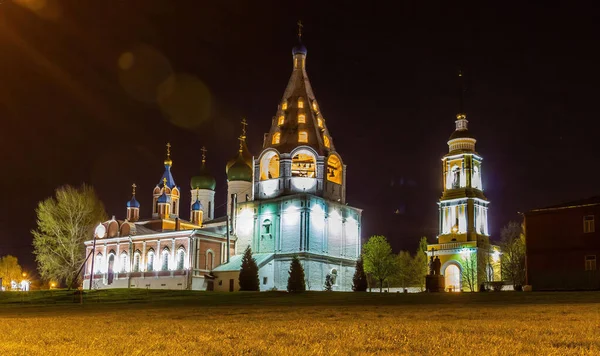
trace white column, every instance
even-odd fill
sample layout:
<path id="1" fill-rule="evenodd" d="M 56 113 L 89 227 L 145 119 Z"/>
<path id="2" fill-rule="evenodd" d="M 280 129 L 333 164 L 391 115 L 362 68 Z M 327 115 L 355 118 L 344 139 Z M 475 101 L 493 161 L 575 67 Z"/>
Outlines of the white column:
<path id="1" fill-rule="evenodd" d="M 172 241 L 171 260 L 171 264 L 169 265 L 169 269 L 172 270 L 174 270 L 177 266 L 176 267 L 175 254 L 175 248 L 176 244 L 175 242 L 175 238 L 173 238 Z"/>
<path id="2" fill-rule="evenodd" d="M 117 278 L 118 276 L 118 274 L 121 270 L 122 269 L 120 256 L 120 244 L 119 240 L 117 240 L 117 244 L 115 260 L 115 266 L 116 266 L 115 270 L 117 274 Z"/>
<path id="3" fill-rule="evenodd" d="M 146 272 L 147 267 L 145 262 L 146 258 L 146 241 L 143 241 L 142 252 L 140 258 L 140 271 L 145 272 Z"/>

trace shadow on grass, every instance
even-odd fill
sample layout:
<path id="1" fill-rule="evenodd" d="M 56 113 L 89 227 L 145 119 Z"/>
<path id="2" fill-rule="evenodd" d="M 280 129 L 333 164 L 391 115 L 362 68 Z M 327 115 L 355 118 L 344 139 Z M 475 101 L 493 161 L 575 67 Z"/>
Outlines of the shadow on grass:
<path id="1" fill-rule="evenodd" d="M 0 292 L 0 310 L 5 313 L 9 310 L 24 309 L 38 309 L 72 307 L 90 309 L 102 309 L 119 305 L 123 308 L 132 307 L 136 305 L 158 307 L 184 306 L 197 307 L 241 306 L 254 307 L 276 306 L 280 307 L 317 306 L 342 307 L 347 306 L 380 306 L 441 305 L 467 306 L 476 304 L 493 306 L 516 305 L 598 303 L 600 299 L 600 292 L 528 292 L 452 293 L 420 293 L 416 294 L 388 293 L 358 293 L 308 292 L 293 294 L 282 292 L 238 292 L 234 293 L 218 292 L 130 289 L 110 289 L 104 290 L 84 291 L 81 296 L 75 291 L 62 290 L 19 292 Z"/>

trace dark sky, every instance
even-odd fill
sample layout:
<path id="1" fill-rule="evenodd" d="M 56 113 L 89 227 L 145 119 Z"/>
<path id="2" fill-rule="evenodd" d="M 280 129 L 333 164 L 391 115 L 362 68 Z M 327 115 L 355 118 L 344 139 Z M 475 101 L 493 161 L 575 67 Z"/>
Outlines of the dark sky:
<path id="1" fill-rule="evenodd" d="M 561 7 L 503 2 L 463 6 L 460 2 L 445 2 L 444 6 L 373 2 L 354 6 L 347 1 L 294 2 L 272 1 L 53 1 L 28 0 L 32 10 L 9 0 L 0 0 L 0 89 L 2 213 L 0 217 L 0 255 L 15 254 L 27 267 L 34 268 L 30 231 L 35 225 L 35 204 L 51 195 L 58 185 L 88 183 L 94 185 L 109 214 L 123 219 L 132 182 L 137 183 L 142 217 L 148 217 L 152 189 L 162 175 L 165 143 L 171 140 L 174 178 L 185 192 L 181 207 L 189 205 L 189 180 L 200 168 L 200 147 L 208 147 L 208 163 L 217 179 L 217 207 L 226 202 L 225 162 L 236 154 L 240 118 L 245 116 L 249 123 L 249 147 L 257 155 L 290 75 L 297 19 L 303 19 L 308 74 L 337 149 L 348 166 L 347 201 L 363 210 L 363 239 L 373 234 L 385 234 L 396 249 L 415 249 L 420 235 L 434 239 L 437 231 L 437 201 L 441 194 L 441 164 L 458 106 L 456 72 L 462 67 L 466 76 L 466 107 L 471 130 L 478 140 L 477 150 L 484 158 L 484 189 L 491 202 L 490 226 L 493 237 L 498 238 L 501 226 L 527 209 L 598 194 L 599 90 L 598 22 L 592 7 Z M 173 73 L 184 86 L 175 100 L 156 102 L 157 86 Z M 134 54 L 133 65 L 123 53 Z"/>

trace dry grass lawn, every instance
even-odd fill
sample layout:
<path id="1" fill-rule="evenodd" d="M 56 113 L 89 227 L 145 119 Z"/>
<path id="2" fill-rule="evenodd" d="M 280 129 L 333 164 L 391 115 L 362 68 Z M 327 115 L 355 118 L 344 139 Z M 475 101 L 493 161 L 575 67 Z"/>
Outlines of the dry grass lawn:
<path id="1" fill-rule="evenodd" d="M 130 291 L 95 292 L 85 296 L 84 305 L 73 303 L 71 296 L 62 291 L 51 295 L 38 293 L 23 297 L 16 294 L 0 296 L 0 355 L 94 355 L 117 354 L 121 355 L 244 354 L 375 354 L 494 355 L 498 354 L 565 355 L 600 354 L 600 293 L 541 293 L 423 294 L 418 295 L 353 293 L 306 293 L 302 295 L 290 295 L 283 293 L 236 293 L 228 294 L 192 292 Z"/>

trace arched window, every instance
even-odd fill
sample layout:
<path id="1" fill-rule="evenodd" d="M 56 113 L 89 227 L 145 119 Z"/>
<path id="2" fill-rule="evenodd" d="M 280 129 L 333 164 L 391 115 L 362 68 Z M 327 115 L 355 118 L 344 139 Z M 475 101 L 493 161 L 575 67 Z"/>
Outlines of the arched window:
<path id="1" fill-rule="evenodd" d="M 162 271 L 166 271 L 169 270 L 169 259 L 170 252 L 168 248 L 164 248 L 166 249 L 163 249 L 161 259 L 161 269 Z"/>
<path id="2" fill-rule="evenodd" d="M 270 219 L 265 219 L 263 222 L 261 230 L 261 235 L 263 236 L 271 234 L 271 230 L 272 224 Z"/>
<path id="3" fill-rule="evenodd" d="M 206 255 L 206 268 L 204 269 L 211 270 L 214 268 L 214 254 L 212 250 L 207 250 Z"/>
<path id="4" fill-rule="evenodd" d="M 141 254 L 139 250 L 136 250 L 134 254 L 134 258 L 133 269 L 134 272 L 140 272 L 140 266 Z"/>
<path id="5" fill-rule="evenodd" d="M 273 134 L 272 140 L 272 144 L 278 144 L 280 143 L 281 135 L 279 132 L 277 132 Z"/>
<path id="6" fill-rule="evenodd" d="M 306 116 L 303 114 L 299 114 L 298 117 L 298 122 L 299 124 L 303 124 L 306 123 Z"/>
<path id="7" fill-rule="evenodd" d="M 279 157 L 277 153 L 272 151 L 269 151 L 263 155 L 260 161 L 260 180 L 274 179 L 278 178 L 280 170 L 279 163 Z"/>
<path id="8" fill-rule="evenodd" d="M 122 252 L 120 256 L 120 262 L 119 260 L 120 266 L 120 271 L 121 273 L 125 273 L 129 271 L 129 260 L 128 256 L 126 252 Z"/>
<path id="9" fill-rule="evenodd" d="M 284 124 L 285 117 L 282 114 L 280 117 L 279 115 L 278 121 L 278 125 L 281 126 Z"/>
<path id="10" fill-rule="evenodd" d="M 177 256 L 177 270 L 183 270 L 185 266 L 185 249 L 182 247 L 178 249 Z"/>
<path id="11" fill-rule="evenodd" d="M 460 168 L 456 165 L 452 167 L 451 174 L 451 188 L 454 189 L 459 188 L 460 186 Z"/>
<path id="12" fill-rule="evenodd" d="M 304 108 L 304 100 L 301 96 L 298 100 L 298 108 Z"/>
<path id="13" fill-rule="evenodd" d="M 316 178 L 316 161 L 315 156 L 308 150 L 304 149 L 299 151 L 293 156 L 292 161 L 292 177 L 303 177 Z"/>
<path id="14" fill-rule="evenodd" d="M 102 273 L 103 268 L 102 267 L 103 257 L 101 253 L 99 253 L 95 256 L 95 260 L 94 269 L 95 269 L 94 273 L 97 274 Z"/>
<path id="15" fill-rule="evenodd" d="M 305 131 L 299 131 L 298 136 L 298 142 L 303 143 L 307 143 L 308 141 L 308 133 Z"/>
<path id="16" fill-rule="evenodd" d="M 325 147 L 330 148 L 330 140 L 328 136 L 326 135 L 324 135 L 323 138 Z"/>
<path id="17" fill-rule="evenodd" d="M 481 179 L 480 170 L 478 166 L 474 166 L 473 168 L 472 181 L 472 187 L 475 188 L 480 189 L 481 187 Z"/>
<path id="18" fill-rule="evenodd" d="M 342 164 L 338 156 L 333 154 L 328 157 L 327 163 L 327 180 L 334 183 L 342 184 L 342 172 L 343 174 Z"/>
<path id="19" fill-rule="evenodd" d="M 147 262 L 146 271 L 150 272 L 154 271 L 154 267 L 155 253 L 153 249 L 150 249 L 147 254 Z"/>
<path id="20" fill-rule="evenodd" d="M 287 101 L 283 101 L 281 105 L 281 109 L 283 110 L 287 110 Z"/>
<path id="21" fill-rule="evenodd" d="M 317 118 L 318 127 L 322 129 L 323 127 L 323 119 L 320 117 Z"/>

